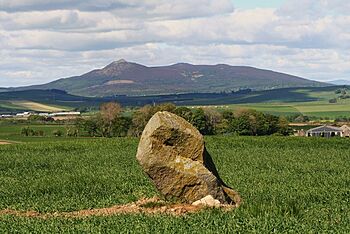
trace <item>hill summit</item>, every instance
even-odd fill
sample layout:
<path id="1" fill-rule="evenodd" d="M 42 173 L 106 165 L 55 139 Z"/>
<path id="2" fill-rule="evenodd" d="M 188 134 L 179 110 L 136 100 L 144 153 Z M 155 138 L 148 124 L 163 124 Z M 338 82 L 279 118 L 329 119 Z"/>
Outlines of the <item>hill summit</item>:
<path id="1" fill-rule="evenodd" d="M 71 94 L 86 96 L 136 95 L 146 95 L 159 94 L 201 92 L 229 92 L 234 90 L 243 89 L 266 90 L 270 89 L 294 87 L 312 87 L 327 86 L 327 84 L 309 80 L 299 77 L 273 71 L 244 66 L 232 66 L 224 64 L 210 65 L 194 65 L 186 63 L 178 63 L 173 65 L 152 67 L 146 66 L 121 59 L 122 60 L 115 61 L 100 69 L 93 70 L 80 76 L 76 76 L 57 80 L 46 84 L 26 87 L 16 88 L 16 90 L 36 89 L 58 89 L 66 91 Z"/>

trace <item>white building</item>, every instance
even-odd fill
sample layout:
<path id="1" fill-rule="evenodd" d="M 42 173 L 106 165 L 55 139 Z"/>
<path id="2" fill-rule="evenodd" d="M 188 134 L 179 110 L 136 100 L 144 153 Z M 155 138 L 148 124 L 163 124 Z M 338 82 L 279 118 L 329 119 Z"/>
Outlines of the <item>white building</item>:
<path id="1" fill-rule="evenodd" d="M 17 113 L 16 116 L 17 117 L 26 117 L 30 116 L 31 113 L 29 112 L 25 112 L 21 113 Z"/>
<path id="2" fill-rule="evenodd" d="M 82 114 L 79 112 L 55 112 L 57 113 L 52 113 L 48 115 L 53 117 L 57 116 L 77 116 Z"/>
<path id="3" fill-rule="evenodd" d="M 334 137 L 343 137 L 343 131 L 342 129 L 337 127 L 324 125 L 319 127 L 313 128 L 307 131 L 306 134 L 307 137 L 323 137 L 327 138 Z"/>

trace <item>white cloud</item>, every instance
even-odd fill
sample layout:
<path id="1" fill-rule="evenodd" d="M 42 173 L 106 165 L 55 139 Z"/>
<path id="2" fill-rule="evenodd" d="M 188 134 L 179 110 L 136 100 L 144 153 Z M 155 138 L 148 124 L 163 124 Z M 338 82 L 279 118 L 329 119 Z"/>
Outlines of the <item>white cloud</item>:
<path id="1" fill-rule="evenodd" d="M 193 0 L 189 1 L 185 0 L 146 0 L 148 1 L 140 0 L 76 0 L 72 1 L 68 0 L 0 0 L 0 10 L 8 12 L 35 11 L 64 10 L 71 9 L 69 10 L 90 11 L 95 12 L 108 11 L 123 17 L 142 18 L 184 18 L 201 17 L 232 12 L 233 8 L 232 4 L 230 0 Z"/>
<path id="2" fill-rule="evenodd" d="M 111 9 L 126 7 L 130 6 L 128 2 L 132 2 L 134 1 L 114 0 L 73 0 L 75 1 L 67 0 L 0 0 L 0 8 L 4 11 L 12 12 L 19 11 L 43 11 L 47 10 L 68 9 L 74 9 L 88 11 L 101 11 Z"/>
<path id="3" fill-rule="evenodd" d="M 114 60 L 121 58 L 150 65 L 160 65 L 180 62 L 203 63 L 228 63 L 234 65 L 248 65 L 280 71 L 320 80 L 327 80 L 347 77 L 350 69 L 350 17 L 346 13 L 346 9 L 350 9 L 350 3 L 345 0 L 313 0 L 287 1 L 285 5 L 279 9 L 253 9 L 233 11 L 231 0 L 202 0 L 186 1 L 182 0 L 168 1 L 115 0 L 105 1 L 100 0 L 72 1 L 65 0 L 49 1 L 34 0 L 8 1 L 0 0 L 0 65 L 0 86 L 19 85 L 27 82 L 42 83 L 58 78 L 81 74 L 95 68 L 101 67 Z"/>
<path id="4" fill-rule="evenodd" d="M 283 17 L 294 19 L 315 19 L 322 18 L 329 15 L 336 15 L 343 14 L 347 15 L 350 10 L 350 2 L 347 0 L 297 0 L 299 1 L 291 0 L 287 0 L 281 8 L 277 10 L 277 14 Z"/>

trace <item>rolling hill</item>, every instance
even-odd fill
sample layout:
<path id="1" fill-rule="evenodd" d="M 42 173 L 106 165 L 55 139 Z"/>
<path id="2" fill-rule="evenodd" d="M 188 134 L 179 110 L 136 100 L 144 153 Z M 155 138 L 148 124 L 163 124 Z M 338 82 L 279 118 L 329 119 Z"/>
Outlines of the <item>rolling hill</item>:
<path id="1" fill-rule="evenodd" d="M 345 80 L 339 79 L 341 80 L 336 80 L 328 81 L 328 83 L 335 85 L 350 85 L 350 81 L 349 80 Z"/>
<path id="2" fill-rule="evenodd" d="M 64 91 L 56 90 L 35 90 L 13 91 L 0 93 L 0 113 L 15 113 L 20 111 L 37 110 L 38 107 L 52 108 L 56 108 L 84 110 L 97 110 L 102 103 L 113 101 L 119 102 L 125 107 L 142 106 L 148 104 L 156 104 L 168 102 L 174 103 L 178 106 L 206 106 L 210 105 L 219 108 L 223 108 L 229 110 L 240 108 L 245 108 L 254 109 L 268 113 L 279 115 L 293 115 L 301 113 L 310 116 L 336 118 L 350 115 L 350 99 L 341 99 L 335 91 L 345 86 L 329 86 L 325 87 L 291 88 L 254 91 L 248 90 L 226 93 L 192 93 L 178 94 L 138 96 L 90 97 L 83 97 L 69 94 Z M 329 99 L 337 98 L 337 103 L 329 103 Z M 33 104 L 35 104 L 36 109 L 33 109 Z M 350 87 L 346 87 L 349 91 Z"/>
<path id="3" fill-rule="evenodd" d="M 54 81 L 46 84 L 8 89 L 14 91 L 36 89 L 57 89 L 66 91 L 71 94 L 83 96 L 93 96 L 97 97 L 119 95 L 146 95 L 184 93 L 193 93 L 197 92 L 201 93 L 226 92 L 241 89 L 265 90 L 281 88 L 298 87 L 319 87 L 326 86 L 329 84 L 309 80 L 302 78 L 282 73 L 266 70 L 258 69 L 253 67 L 233 66 L 223 64 L 213 65 L 195 65 L 184 63 L 180 63 L 168 66 L 153 67 L 149 67 L 139 64 L 120 60 L 110 64 L 103 68 L 94 70 L 80 76 L 65 78 Z"/>

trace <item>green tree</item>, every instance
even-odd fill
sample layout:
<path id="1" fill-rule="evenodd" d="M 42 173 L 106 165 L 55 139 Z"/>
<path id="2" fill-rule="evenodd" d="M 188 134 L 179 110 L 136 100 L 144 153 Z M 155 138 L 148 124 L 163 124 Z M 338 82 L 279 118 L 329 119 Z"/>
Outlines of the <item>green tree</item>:
<path id="1" fill-rule="evenodd" d="M 234 113 L 235 117 L 232 122 L 232 131 L 240 135 L 256 135 L 257 133 L 257 125 L 256 110 L 240 109 Z"/>
<path id="2" fill-rule="evenodd" d="M 41 122 L 46 121 L 46 117 L 45 116 L 35 115 L 31 115 L 28 117 L 28 121 L 35 122 Z"/>
<path id="3" fill-rule="evenodd" d="M 190 121 L 192 117 L 193 114 L 191 109 L 190 109 L 186 107 L 179 107 L 175 109 L 174 113 L 179 116 L 185 119 L 185 120 Z"/>
<path id="4" fill-rule="evenodd" d="M 105 103 L 101 105 L 99 115 L 97 116 L 98 120 L 97 124 L 102 135 L 102 136 L 107 137 L 112 137 L 113 133 L 112 134 L 112 130 L 114 123 L 119 117 L 121 113 L 122 110 L 121 105 L 115 102 L 108 102 L 110 103 Z"/>
<path id="5" fill-rule="evenodd" d="M 208 120 L 205 114 L 203 109 L 195 109 L 193 112 L 192 119 L 191 117 L 190 123 L 194 125 L 199 131 L 201 134 L 205 135 L 209 135 L 213 134 L 213 127 Z"/>
<path id="6" fill-rule="evenodd" d="M 113 123 L 112 128 L 112 136 L 117 137 L 122 137 L 127 136 L 129 130 L 132 124 L 132 120 L 130 117 L 126 117 L 120 116 L 122 117 L 118 117 Z"/>
<path id="7" fill-rule="evenodd" d="M 234 119 L 234 113 L 231 111 L 229 111 L 225 110 L 222 114 L 223 119 L 225 119 L 230 122 Z"/>
<path id="8" fill-rule="evenodd" d="M 289 126 L 289 122 L 288 121 L 285 117 L 281 116 L 280 118 L 279 116 L 278 123 L 278 130 L 277 132 L 285 136 L 287 136 L 291 134 L 292 130 Z"/>
<path id="9" fill-rule="evenodd" d="M 76 119 L 75 124 L 76 127 L 81 134 L 84 135 L 85 132 L 89 137 L 100 136 L 102 135 L 99 135 L 98 130 L 97 118 L 95 117 L 91 117 L 87 119 L 84 119 L 80 118 Z"/>
<path id="10" fill-rule="evenodd" d="M 53 130 L 52 134 L 56 137 L 61 137 L 63 134 L 64 133 L 60 130 Z"/>
<path id="11" fill-rule="evenodd" d="M 240 135 L 255 135 L 254 126 L 253 126 L 250 118 L 246 115 L 242 116 L 241 116 L 234 119 L 231 124 L 232 124 L 232 131 Z"/>
<path id="12" fill-rule="evenodd" d="M 211 108 L 206 108 L 205 107 L 204 112 L 206 119 L 207 125 L 211 127 L 210 133 L 208 134 L 218 134 L 218 133 L 223 131 L 224 130 L 220 128 L 224 127 L 221 124 L 223 120 L 222 114 L 215 109 Z"/>
<path id="13" fill-rule="evenodd" d="M 154 113 L 154 110 L 152 106 L 151 105 L 147 105 L 142 107 L 133 114 L 132 121 L 132 127 L 129 132 L 130 135 L 138 137 L 139 136 L 140 136 L 147 123 Z"/>
<path id="14" fill-rule="evenodd" d="M 268 128 L 266 132 L 265 131 L 265 135 L 269 135 L 273 134 L 277 132 L 279 127 L 278 126 L 279 118 L 280 117 L 269 114 L 265 114 L 265 121 L 267 122 L 268 126 Z"/>
<path id="15" fill-rule="evenodd" d="M 34 130 L 30 128 L 27 126 L 28 127 L 23 127 L 21 130 L 21 135 L 24 136 L 33 136 L 34 134 Z"/>
<path id="16" fill-rule="evenodd" d="M 240 109 L 235 112 L 235 117 L 231 123 L 231 131 L 236 133 L 240 135 L 270 135 L 278 132 L 280 128 L 279 123 L 279 117 L 273 115 L 267 114 L 262 113 L 255 110 Z"/>
<path id="17" fill-rule="evenodd" d="M 74 126 L 67 126 L 66 129 L 66 135 L 69 137 L 76 137 L 78 136 L 78 132 L 79 132 L 77 128 Z"/>

